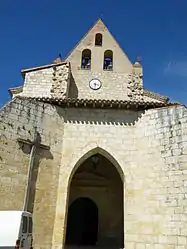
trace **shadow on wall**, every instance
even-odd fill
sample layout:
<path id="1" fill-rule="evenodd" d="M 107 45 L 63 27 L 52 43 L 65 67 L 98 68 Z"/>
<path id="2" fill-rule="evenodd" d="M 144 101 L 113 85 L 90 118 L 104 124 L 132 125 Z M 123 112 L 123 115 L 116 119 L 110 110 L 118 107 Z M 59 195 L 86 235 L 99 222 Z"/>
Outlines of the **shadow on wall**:
<path id="1" fill-rule="evenodd" d="M 135 125 L 138 120 L 144 115 L 145 111 L 141 111 L 121 110 L 110 110 L 110 111 L 106 109 L 86 109 L 67 108 L 63 109 L 63 108 L 56 106 L 56 110 L 59 115 L 59 116 L 64 118 L 64 122 L 68 123 L 89 124 L 103 125 L 104 124 L 109 125 L 124 126 L 131 126 Z"/>
<path id="2" fill-rule="evenodd" d="M 70 86 L 71 86 L 69 90 L 69 96 L 67 97 L 77 99 L 78 97 L 78 89 L 73 76 L 71 72 L 70 79 Z"/>
<path id="3" fill-rule="evenodd" d="M 50 147 L 48 151 L 48 149 L 43 149 L 45 148 L 40 147 L 41 143 L 41 136 L 38 131 L 37 133 L 38 137 L 38 145 L 36 151 L 36 153 L 34 159 L 34 164 L 33 169 L 31 175 L 31 186 L 30 190 L 29 197 L 28 211 L 32 213 L 33 213 L 35 203 L 36 187 L 37 180 L 39 167 L 40 163 L 43 158 L 48 159 L 53 159 L 53 156 L 51 152 L 50 151 Z M 26 143 L 18 141 L 20 148 L 23 152 L 23 153 L 28 155 L 29 157 L 30 155 L 32 146 L 32 141 L 28 140 L 27 139 L 28 143 Z"/>

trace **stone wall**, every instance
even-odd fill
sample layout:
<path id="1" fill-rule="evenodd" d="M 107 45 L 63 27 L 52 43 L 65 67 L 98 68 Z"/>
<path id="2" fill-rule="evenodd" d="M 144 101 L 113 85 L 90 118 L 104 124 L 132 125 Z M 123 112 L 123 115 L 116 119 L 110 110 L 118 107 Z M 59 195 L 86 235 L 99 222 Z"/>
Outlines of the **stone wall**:
<path id="1" fill-rule="evenodd" d="M 32 188 L 29 205 L 29 211 L 34 212 L 34 248 L 50 248 L 52 239 L 53 226 L 55 214 L 57 193 L 58 179 L 59 169 L 61 161 L 61 151 L 63 136 L 63 122 L 57 112 L 57 108 L 41 103 L 18 99 L 16 98 L 0 110 L 0 169 L 1 173 L 0 184 L 0 210 L 22 210 L 23 206 L 25 192 L 26 188 L 28 168 L 29 162 L 30 146 L 17 143 L 17 138 L 21 138 L 33 140 L 33 134 L 35 125 L 41 137 L 41 143 L 50 146 L 50 150 L 37 149 L 37 153 L 32 178 Z M 31 204 L 34 199 L 34 205 Z"/>
<path id="2" fill-rule="evenodd" d="M 24 78 L 24 84 L 22 93 L 17 90 L 17 95 L 32 97 L 48 97 L 63 98 L 67 97 L 71 98 L 88 99 L 122 100 L 140 101 L 141 100 L 159 102 L 160 100 L 145 96 L 144 97 L 143 82 L 143 70 L 139 62 L 131 63 L 128 58 L 114 38 L 100 19 L 80 41 L 70 53 L 63 63 L 58 59 L 51 65 L 36 68 L 28 70 L 23 70 Z M 82 69 L 82 53 L 85 49 L 89 49 L 91 52 L 91 68 L 87 69 Z M 112 70 L 107 70 L 103 69 L 104 55 L 107 50 L 112 51 Z M 101 85 L 100 89 L 96 90 L 91 89 L 89 84 L 92 79 L 98 79 L 101 81 Z M 102 35 L 102 42 L 101 46 L 95 45 L 95 38 L 98 33 Z M 17 89 L 12 89 L 11 91 L 14 97 Z"/>
<path id="3" fill-rule="evenodd" d="M 93 110 L 85 109 L 64 109 L 64 119 L 65 123 L 64 130 L 64 137 L 62 153 L 62 163 L 60 171 L 58 195 L 56 215 L 53 238 L 53 248 L 58 248 L 61 246 L 63 235 L 63 231 L 65 231 L 67 217 L 65 214 L 68 207 L 69 188 L 68 188 L 72 174 L 79 165 L 88 157 L 96 153 L 100 153 L 105 156 L 117 167 L 117 163 L 114 159 L 118 160 L 119 155 L 123 155 L 127 161 L 133 161 L 132 152 L 134 149 L 134 133 L 135 129 L 134 125 L 137 121 L 140 114 L 136 112 L 120 110 L 101 110 L 91 109 Z M 118 161 L 120 166 L 128 167 L 128 165 L 124 165 L 124 161 Z M 118 169 L 121 174 L 123 178 L 123 173 Z"/>
<path id="4" fill-rule="evenodd" d="M 37 154 L 37 161 L 35 170 L 36 188 L 32 182 L 35 189 L 35 200 L 33 209 L 34 215 L 34 236 L 35 248 L 50 248 L 52 242 L 52 248 L 61 248 L 63 240 L 63 234 L 66 224 L 69 193 L 69 184 L 74 172 L 85 159 L 96 153 L 100 153 L 113 163 L 124 181 L 124 221 L 125 249 L 185 249 L 187 245 L 186 185 L 187 176 L 187 110 L 183 107 L 171 107 L 138 112 L 119 110 L 73 109 L 59 108 L 46 104 L 19 99 L 15 99 L 2 109 L 0 113 L 1 117 L 0 128 L 1 133 L 0 148 L 1 185 L 0 198 L 0 209 L 22 209 L 27 175 L 29 156 L 29 149 L 27 145 L 21 149 L 16 141 L 17 137 L 33 139 L 33 127 L 37 126 L 42 138 L 42 143 L 50 146 L 50 152 L 40 149 Z"/>
<path id="5" fill-rule="evenodd" d="M 72 98 L 89 99 L 100 99 L 113 100 L 111 99 L 118 100 L 139 100 L 143 99 L 142 94 L 143 96 L 142 80 L 138 75 L 136 78 L 136 82 L 133 82 L 135 77 L 131 74 L 126 74 L 115 72 L 105 71 L 101 71 L 95 72 L 87 70 L 81 70 L 81 68 L 78 72 L 74 71 L 72 72 L 71 87 L 69 96 Z M 101 88 L 97 90 L 90 89 L 89 83 L 91 80 L 96 78 L 101 81 Z M 137 84 L 137 86 L 134 85 Z"/>
<path id="6" fill-rule="evenodd" d="M 130 170 L 130 174 L 126 179 L 126 213 L 125 217 L 126 223 L 126 242 L 127 248 L 155 248 L 164 249 L 166 248 L 183 249 L 187 247 L 187 243 L 186 238 L 187 234 L 186 195 L 186 187 L 187 173 L 186 169 L 187 155 L 186 151 L 187 147 L 187 109 L 183 107 L 173 107 L 169 108 L 164 108 L 156 110 L 149 110 L 142 117 L 137 124 L 137 128 L 135 133 L 136 141 L 136 149 L 133 154 L 135 159 Z"/>
<path id="7" fill-rule="evenodd" d="M 69 192 L 67 194 L 69 176 L 72 172 L 83 161 L 91 155 L 97 152 L 103 154 L 112 161 L 116 167 L 121 167 L 124 175 L 124 215 L 125 248 L 130 249 L 156 249 L 185 249 L 187 245 L 186 236 L 187 236 L 186 209 L 186 184 L 187 178 L 186 169 L 187 153 L 186 155 L 187 139 L 186 132 L 187 110 L 183 107 L 172 107 L 160 109 L 150 110 L 143 113 L 136 113 L 124 111 L 90 110 L 70 110 L 66 112 L 65 119 L 64 139 L 62 155 L 62 163 L 60 173 L 56 218 L 54 230 L 53 244 L 54 248 L 60 246 L 63 234 L 60 230 L 66 223 L 67 200 Z"/>
<path id="8" fill-rule="evenodd" d="M 98 99 L 105 99 L 126 100 L 133 99 L 129 96 L 129 92 L 133 92 L 128 88 L 129 80 L 129 75 L 133 73 L 133 69 L 139 72 L 142 72 L 142 67 L 139 65 L 135 68 L 124 53 L 103 23 L 100 19 L 96 24 L 83 38 L 77 45 L 67 58 L 67 61 L 71 63 L 73 82 L 70 95 L 72 97 Z M 104 54 L 105 50 L 109 50 L 113 51 L 113 70 L 111 71 L 103 70 Z M 91 69 L 89 70 L 81 68 L 82 52 L 85 49 L 91 49 Z M 96 91 L 90 89 L 89 85 L 89 81 L 96 78 L 102 82 L 102 87 Z M 95 46 L 95 35 L 98 33 L 102 34 L 103 40 L 102 46 Z M 135 91 L 138 89 L 136 87 Z M 141 85 L 142 87 L 142 80 Z"/>
<path id="9" fill-rule="evenodd" d="M 58 65 L 58 64 L 48 68 L 30 71 L 25 73 L 24 82 L 23 92 L 18 95 L 29 97 L 58 97 L 62 98 L 67 96 L 68 94 L 70 81 L 70 77 L 71 71 L 69 63 L 66 63 Z"/>
<path id="10" fill-rule="evenodd" d="M 85 49 L 90 49 L 91 51 L 91 67 L 93 71 L 98 72 L 103 72 L 104 52 L 107 50 L 112 50 L 113 52 L 113 71 L 115 72 L 127 74 L 125 73 L 131 73 L 133 68 L 132 64 L 125 53 L 124 52 L 106 27 L 101 20 L 99 20 L 78 43 L 73 49 L 67 57 L 67 61 L 71 63 L 73 72 L 80 68 L 81 68 L 81 63 L 82 51 Z M 102 34 L 103 38 L 102 46 L 95 46 L 95 35 L 98 33 Z"/>
<path id="11" fill-rule="evenodd" d="M 158 101 L 143 95 L 142 73 L 134 72 L 127 74 L 110 71 L 95 72 L 87 70 L 82 70 L 71 72 L 70 64 L 64 64 L 62 65 L 57 65 L 53 67 L 38 70 L 25 73 L 25 78 L 23 90 L 19 95 L 27 97 L 38 97 L 61 98 L 69 97 L 72 98 L 88 99 L 125 100 L 135 100 Z M 100 89 L 94 90 L 89 87 L 89 82 L 94 78 L 100 79 L 102 85 Z"/>

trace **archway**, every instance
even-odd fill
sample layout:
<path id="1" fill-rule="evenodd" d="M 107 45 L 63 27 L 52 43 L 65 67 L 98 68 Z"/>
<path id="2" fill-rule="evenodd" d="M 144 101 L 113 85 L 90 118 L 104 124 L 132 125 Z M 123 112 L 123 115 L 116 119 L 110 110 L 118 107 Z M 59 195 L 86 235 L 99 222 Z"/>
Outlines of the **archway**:
<path id="1" fill-rule="evenodd" d="M 68 213 L 67 227 L 66 242 L 67 244 L 72 245 L 95 245 L 97 241 L 98 225 L 98 209 L 96 205 L 91 199 L 83 197 L 77 199 L 70 205 Z"/>
<path id="2" fill-rule="evenodd" d="M 84 69 L 91 69 L 91 51 L 90 49 L 86 49 L 82 51 L 82 55 L 81 68 Z"/>
<path id="3" fill-rule="evenodd" d="M 104 156 L 99 153 L 92 155 L 88 158 L 77 168 L 72 177 L 69 189 L 69 196 L 68 213 L 66 231 L 66 245 L 70 245 L 77 246 L 75 245 L 103 246 L 106 248 L 112 247 L 117 248 L 124 247 L 124 228 L 123 205 L 123 181 L 116 167 Z"/>
<path id="4" fill-rule="evenodd" d="M 104 53 L 104 58 L 103 69 L 106 70 L 113 70 L 113 51 L 110 50 L 106 50 Z"/>

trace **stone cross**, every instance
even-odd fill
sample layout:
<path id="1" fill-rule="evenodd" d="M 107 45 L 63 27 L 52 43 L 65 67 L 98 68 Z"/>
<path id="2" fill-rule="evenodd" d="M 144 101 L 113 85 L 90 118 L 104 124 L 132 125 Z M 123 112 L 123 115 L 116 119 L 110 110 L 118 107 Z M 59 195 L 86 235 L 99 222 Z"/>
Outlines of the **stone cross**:
<path id="1" fill-rule="evenodd" d="M 37 148 L 41 148 L 49 151 L 50 147 L 43 144 L 41 144 L 41 138 L 39 132 L 37 132 L 37 128 L 35 126 L 34 128 L 34 140 L 32 141 L 18 138 L 17 141 L 20 143 L 27 144 L 31 146 L 30 158 L 29 162 L 28 173 L 27 183 L 25 195 L 24 201 L 24 205 L 23 209 L 24 211 L 28 211 L 28 207 L 30 191 L 31 187 L 32 175 L 34 164 L 35 157 Z"/>

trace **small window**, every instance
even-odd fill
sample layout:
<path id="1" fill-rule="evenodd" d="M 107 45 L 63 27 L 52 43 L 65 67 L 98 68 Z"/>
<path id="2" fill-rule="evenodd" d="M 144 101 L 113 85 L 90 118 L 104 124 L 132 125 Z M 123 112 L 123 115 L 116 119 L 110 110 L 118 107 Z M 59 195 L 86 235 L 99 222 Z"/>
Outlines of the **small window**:
<path id="1" fill-rule="evenodd" d="M 102 34 L 98 33 L 97 35 L 96 33 L 95 40 L 95 46 L 102 46 Z"/>
<path id="2" fill-rule="evenodd" d="M 32 233 L 33 228 L 33 224 L 32 219 L 33 218 L 29 217 L 29 224 L 28 233 Z"/>
<path id="3" fill-rule="evenodd" d="M 103 69 L 105 70 L 109 70 L 109 71 L 113 70 L 113 52 L 110 50 L 106 50 L 104 54 L 104 60 Z"/>
<path id="4" fill-rule="evenodd" d="M 23 216 L 22 219 L 22 233 L 27 233 L 27 229 L 28 223 L 27 216 Z"/>
<path id="5" fill-rule="evenodd" d="M 91 69 L 91 50 L 87 49 L 86 49 L 85 50 L 84 49 L 82 53 L 82 57 L 81 68 L 84 69 Z"/>

